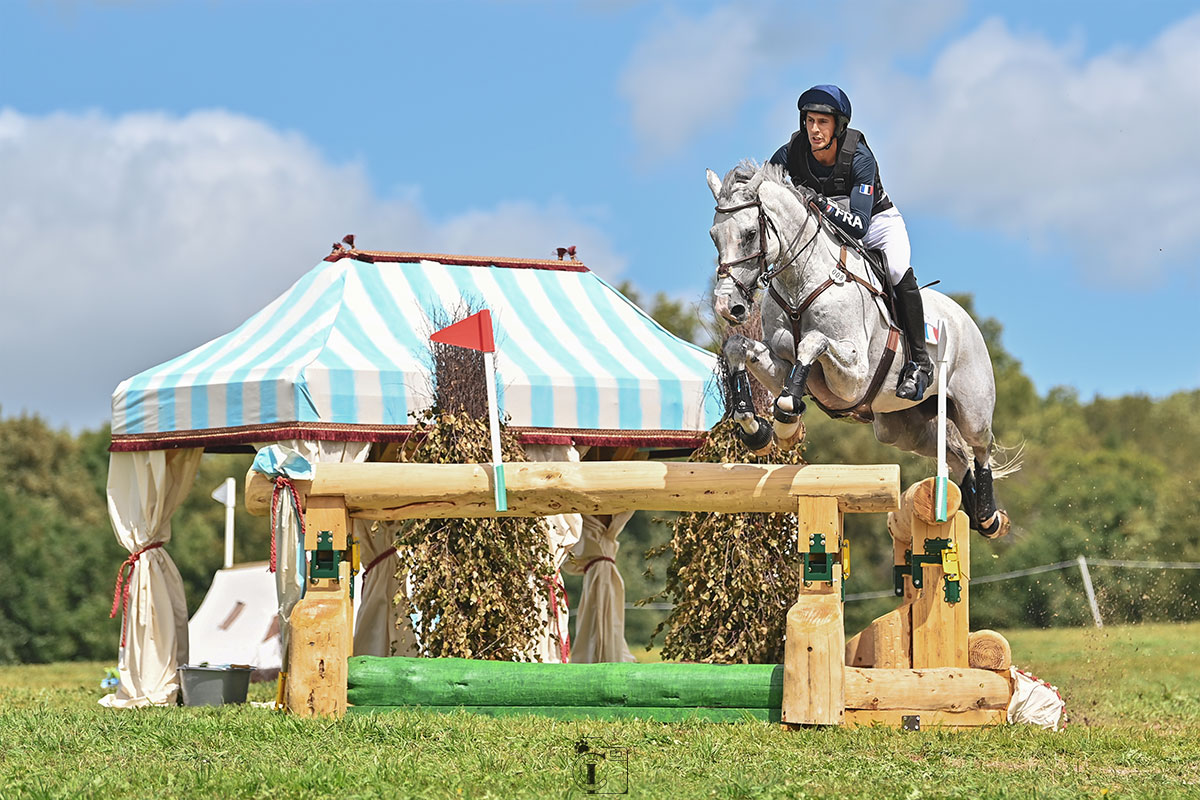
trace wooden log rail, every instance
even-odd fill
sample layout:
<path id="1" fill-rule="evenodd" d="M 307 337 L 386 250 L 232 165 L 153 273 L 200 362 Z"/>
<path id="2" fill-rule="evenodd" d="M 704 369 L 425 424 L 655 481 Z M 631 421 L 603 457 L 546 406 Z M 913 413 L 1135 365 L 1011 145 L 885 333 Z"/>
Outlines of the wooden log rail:
<path id="1" fill-rule="evenodd" d="M 632 510 L 738 512 L 795 512 L 799 497 L 836 498 L 839 512 L 887 512 L 899 507 L 899 467 L 895 465 L 759 465 L 625 461 L 621 462 L 522 462 L 505 464 L 509 511 L 496 514 L 489 465 L 395 463 L 315 464 L 313 480 L 294 482 L 301 496 L 341 496 L 351 517 L 376 520 L 427 518 L 475 518 L 499 516 L 546 516 L 564 513 L 611 514 Z M 269 514 L 273 484 L 270 479 L 251 470 L 246 481 L 246 507 L 255 515 Z"/>

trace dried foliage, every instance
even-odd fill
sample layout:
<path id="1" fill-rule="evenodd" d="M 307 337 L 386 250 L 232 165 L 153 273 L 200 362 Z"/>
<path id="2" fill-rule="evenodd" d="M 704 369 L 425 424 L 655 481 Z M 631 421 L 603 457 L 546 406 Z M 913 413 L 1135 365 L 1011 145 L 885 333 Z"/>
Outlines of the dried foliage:
<path id="1" fill-rule="evenodd" d="M 543 631 L 542 608 L 549 606 L 549 579 L 555 574 L 547 543 L 548 527 L 542 518 L 436 519 L 416 520 L 398 535 L 399 574 L 408 581 L 409 594 L 398 592 L 395 601 L 406 615 L 419 615 L 417 630 L 420 653 L 425 656 L 504 660 L 529 660 Z M 401 452 L 403 460 L 424 463 L 490 463 L 491 455 L 482 355 L 474 351 L 436 343 L 433 347 L 435 407 L 418 418 L 412 446 Z M 505 462 L 525 461 L 522 447 L 501 425 L 501 455 Z M 469 308 L 456 314 L 460 319 L 470 314 Z"/>
<path id="2" fill-rule="evenodd" d="M 712 663 L 778 663 L 782 662 L 787 611 L 795 600 L 800 582 L 800 562 L 797 543 L 797 519 L 791 514 L 685 512 L 675 519 L 672 541 L 647 553 L 649 559 L 669 551 L 672 555 L 664 591 L 642 602 L 666 600 L 674 604 L 669 616 L 655 629 L 652 639 L 665 630 L 662 658 Z M 755 458 L 737 438 L 737 423 L 728 417 L 713 428 L 704 445 L 692 454 L 691 461 L 804 464 L 799 446 L 786 454 L 774 448 L 768 458 Z M 768 392 L 752 379 L 753 397 L 756 408 L 762 414 L 772 401 Z M 720 376 L 727 387 L 728 370 L 724 358 L 719 359 Z M 737 331 L 746 335 L 755 335 L 756 319 Z"/>
<path id="3" fill-rule="evenodd" d="M 787 514 L 684 512 L 675 521 L 672 541 L 647 553 L 648 558 L 670 551 L 672 555 L 664 591 L 648 600 L 667 601 L 675 604 L 666 620 L 655 629 L 654 638 L 665 629 L 662 658 L 711 663 L 781 663 L 787 610 L 794 603 L 800 582 L 796 516 Z M 733 420 L 724 420 L 712 429 L 705 445 L 695 452 L 692 461 L 759 463 L 803 463 L 798 448 L 785 455 L 775 451 L 771 459 L 757 459 L 747 452 L 736 436 Z"/>

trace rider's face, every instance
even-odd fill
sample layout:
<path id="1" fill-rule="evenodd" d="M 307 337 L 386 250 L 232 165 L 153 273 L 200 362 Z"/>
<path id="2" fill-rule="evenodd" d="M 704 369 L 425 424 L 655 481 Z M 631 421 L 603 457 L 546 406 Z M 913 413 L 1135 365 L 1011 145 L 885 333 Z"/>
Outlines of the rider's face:
<path id="1" fill-rule="evenodd" d="M 811 147 L 815 150 L 825 147 L 833 139 L 835 126 L 835 117 L 830 114 L 811 111 L 806 113 L 805 120 L 806 131 Z"/>

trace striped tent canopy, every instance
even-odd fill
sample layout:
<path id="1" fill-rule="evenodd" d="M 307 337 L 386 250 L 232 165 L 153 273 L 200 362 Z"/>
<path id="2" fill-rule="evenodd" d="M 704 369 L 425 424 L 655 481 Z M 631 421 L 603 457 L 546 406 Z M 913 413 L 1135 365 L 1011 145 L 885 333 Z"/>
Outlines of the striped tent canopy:
<path id="1" fill-rule="evenodd" d="M 526 443 L 675 447 L 695 446 L 721 417 L 721 394 L 714 377 L 715 356 L 673 335 L 579 262 L 516 260 L 338 250 L 234 331 L 122 382 L 113 394 L 113 451 L 228 445 L 293 438 L 359 441 L 399 441 L 413 429 L 412 415 L 432 406 L 430 334 L 465 308 L 490 308 L 495 324 L 499 402 L 512 430 Z"/>

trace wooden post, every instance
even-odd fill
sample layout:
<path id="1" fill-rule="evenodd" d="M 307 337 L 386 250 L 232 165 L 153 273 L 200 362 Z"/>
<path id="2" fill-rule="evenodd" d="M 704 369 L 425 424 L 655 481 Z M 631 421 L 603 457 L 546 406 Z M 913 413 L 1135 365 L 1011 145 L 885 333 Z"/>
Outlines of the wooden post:
<path id="1" fill-rule="evenodd" d="M 337 578 L 322 578 L 308 581 L 306 594 L 292 610 L 289 650 L 289 672 L 286 693 L 286 705 L 289 711 L 301 716 L 341 717 L 345 713 L 347 702 L 348 659 L 352 652 L 352 634 L 348 621 L 352 619 L 350 563 L 344 558 L 339 565 Z M 332 534 L 333 550 L 345 552 L 348 546 L 349 518 L 343 498 L 312 496 L 307 500 L 305 549 L 315 551 L 320 534 L 326 531 Z"/>
<path id="2" fill-rule="evenodd" d="M 834 560 L 841 551 L 842 522 L 836 498 L 820 497 L 802 497 L 798 499 L 799 545 L 802 554 L 813 548 L 813 536 L 824 535 L 824 550 L 830 562 L 832 580 L 802 582 L 797 603 L 787 612 L 782 720 L 786 724 L 842 724 L 845 711 L 845 674 L 844 657 L 845 643 L 842 602 L 842 567 Z"/>
<path id="3" fill-rule="evenodd" d="M 944 572 L 941 564 L 925 565 L 922 575 L 924 586 L 912 604 L 912 668 L 917 669 L 932 667 L 969 667 L 968 637 L 969 633 L 969 524 L 966 515 L 960 511 L 954 515 L 948 523 L 930 524 L 914 516 L 912 523 L 914 553 L 930 553 L 936 551 L 927 541 L 933 539 L 949 539 L 957 545 L 960 570 L 960 600 L 955 603 L 946 602 L 944 586 Z"/>

